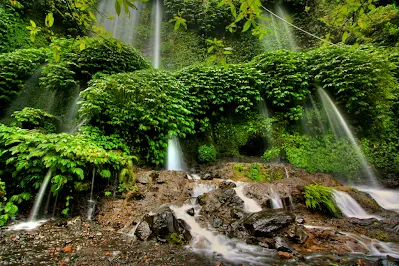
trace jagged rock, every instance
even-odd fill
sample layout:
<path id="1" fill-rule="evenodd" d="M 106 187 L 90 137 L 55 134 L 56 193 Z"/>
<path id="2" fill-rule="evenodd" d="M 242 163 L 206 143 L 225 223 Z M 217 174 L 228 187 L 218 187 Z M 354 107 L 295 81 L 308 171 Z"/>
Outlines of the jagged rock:
<path id="1" fill-rule="evenodd" d="M 187 214 L 191 215 L 189 216 L 194 216 L 195 213 L 194 208 L 191 208 L 187 210 Z"/>
<path id="2" fill-rule="evenodd" d="M 212 174 L 207 173 L 209 174 L 205 174 L 204 176 L 201 176 L 201 179 L 204 180 L 211 180 L 214 178 L 210 175 Z"/>
<path id="3" fill-rule="evenodd" d="M 236 184 L 233 182 L 227 181 L 223 181 L 219 184 L 219 188 L 223 190 L 227 189 L 231 189 L 236 187 Z"/>
<path id="4" fill-rule="evenodd" d="M 292 249 L 290 244 L 283 238 L 281 237 L 275 237 L 274 240 L 274 249 L 278 250 L 276 251 L 281 251 L 286 252 L 293 253 L 293 249 Z"/>
<path id="5" fill-rule="evenodd" d="M 173 236 L 174 239 L 179 239 L 183 242 L 185 241 L 189 241 L 191 238 L 188 225 L 181 220 L 177 220 L 172 211 L 168 206 L 164 206 L 159 209 L 154 213 L 147 214 L 143 219 L 148 223 L 149 227 L 158 241 L 165 242 Z"/>
<path id="6" fill-rule="evenodd" d="M 149 225 L 146 221 L 142 221 L 138 226 L 135 232 L 135 234 L 139 240 L 144 241 L 145 241 L 149 238 L 152 233 L 152 232 Z"/>
<path id="7" fill-rule="evenodd" d="M 266 237 L 270 236 L 272 233 L 277 231 L 287 226 L 294 221 L 295 218 L 294 215 L 286 211 L 280 210 L 282 211 L 268 210 L 264 210 L 259 212 L 250 214 L 245 217 L 243 223 L 245 227 L 249 232 L 252 236 Z"/>
<path id="8" fill-rule="evenodd" d="M 285 252 L 279 251 L 278 253 L 277 251 L 277 256 L 283 259 L 290 259 L 294 256 L 293 255 L 287 252 Z"/>
<path id="9" fill-rule="evenodd" d="M 233 189 L 229 189 L 224 191 L 223 192 L 223 193 L 219 195 L 217 195 L 219 202 L 224 203 L 228 203 L 229 206 L 240 207 L 242 207 L 244 203 L 244 201 L 239 197 L 237 195 L 236 191 Z"/>
<path id="10" fill-rule="evenodd" d="M 295 228 L 294 235 L 290 239 L 296 243 L 302 244 L 307 248 L 309 248 L 315 244 L 315 243 L 309 235 L 303 228 L 302 226 L 295 226 Z"/>

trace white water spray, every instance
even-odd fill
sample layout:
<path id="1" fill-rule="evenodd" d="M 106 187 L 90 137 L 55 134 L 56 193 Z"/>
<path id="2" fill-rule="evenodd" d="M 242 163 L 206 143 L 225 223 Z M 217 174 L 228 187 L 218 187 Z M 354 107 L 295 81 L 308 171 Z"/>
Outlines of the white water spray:
<path id="1" fill-rule="evenodd" d="M 160 67 L 161 43 L 161 31 L 162 13 L 161 0 L 155 0 L 155 12 L 153 12 L 153 15 L 155 15 L 155 19 L 153 20 L 155 31 L 154 36 L 154 40 L 153 45 L 154 43 L 153 50 L 153 60 L 152 58 L 153 67 L 157 69 Z M 154 11 L 154 6 L 153 9 Z"/>
<path id="2" fill-rule="evenodd" d="M 355 187 L 360 191 L 362 191 L 367 193 L 383 208 L 387 210 L 393 210 L 399 212 L 399 191 L 383 189 L 375 189 L 371 188 Z"/>
<path id="3" fill-rule="evenodd" d="M 261 206 L 254 200 L 245 196 L 243 191 L 246 185 L 244 182 L 235 182 L 237 186 L 233 189 L 236 191 L 238 197 L 240 197 L 244 202 L 244 211 L 249 213 L 258 212 L 262 210 Z"/>
<path id="4" fill-rule="evenodd" d="M 366 159 L 357 143 L 355 138 L 350 129 L 348 125 L 340 112 L 326 92 L 321 88 L 319 86 L 318 91 L 332 128 L 334 129 L 337 125 L 336 122 L 342 128 L 345 134 L 348 138 L 356 153 L 361 163 L 364 172 L 367 176 L 370 183 L 373 187 L 377 187 L 378 183 L 373 173 L 368 164 Z"/>
<path id="5" fill-rule="evenodd" d="M 270 189 L 270 194 L 269 192 L 272 208 L 275 209 L 283 209 L 284 207 L 284 206 L 279 194 L 271 188 Z"/>
<path id="6" fill-rule="evenodd" d="M 183 171 L 184 169 L 183 154 L 180 147 L 179 141 L 177 137 L 173 136 L 168 142 L 167 157 L 167 170 L 178 170 Z"/>
<path id="7" fill-rule="evenodd" d="M 338 207 L 344 215 L 344 216 L 349 217 L 353 217 L 361 219 L 365 219 L 374 218 L 380 219 L 382 218 L 372 215 L 368 214 L 348 193 L 342 191 L 334 190 L 333 197 Z"/>

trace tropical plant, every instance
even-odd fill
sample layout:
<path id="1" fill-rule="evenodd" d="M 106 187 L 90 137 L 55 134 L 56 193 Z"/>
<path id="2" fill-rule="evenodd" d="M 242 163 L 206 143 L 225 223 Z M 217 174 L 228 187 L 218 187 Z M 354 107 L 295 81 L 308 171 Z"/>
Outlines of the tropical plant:
<path id="1" fill-rule="evenodd" d="M 214 145 L 210 144 L 212 145 L 203 145 L 199 147 L 198 152 L 198 158 L 199 162 L 203 163 L 207 163 L 214 162 L 216 159 L 216 155 L 217 153 L 215 148 Z"/>
<path id="2" fill-rule="evenodd" d="M 335 216 L 339 216 L 340 212 L 339 208 L 337 207 L 335 202 L 333 198 L 333 190 L 332 188 L 316 184 L 305 186 L 304 190 L 304 194 L 306 201 L 305 201 L 307 208 Z"/>
<path id="3" fill-rule="evenodd" d="M 193 133 L 193 123 L 186 99 L 188 92 L 176 79 L 167 72 L 152 70 L 143 70 L 130 73 L 124 73 L 107 76 L 93 80 L 89 83 L 90 87 L 81 93 L 84 100 L 80 110 L 81 114 L 91 118 L 91 124 L 100 128 L 108 135 L 117 134 L 144 160 L 150 163 L 160 164 L 164 162 L 168 140 L 173 134 L 184 137 L 189 133 Z"/>
<path id="4" fill-rule="evenodd" d="M 34 129 L 41 130 L 47 133 L 55 133 L 56 129 L 56 118 L 52 115 L 42 110 L 28 107 L 25 107 L 23 110 L 14 112 L 12 115 L 15 119 L 20 127 L 26 129 Z"/>

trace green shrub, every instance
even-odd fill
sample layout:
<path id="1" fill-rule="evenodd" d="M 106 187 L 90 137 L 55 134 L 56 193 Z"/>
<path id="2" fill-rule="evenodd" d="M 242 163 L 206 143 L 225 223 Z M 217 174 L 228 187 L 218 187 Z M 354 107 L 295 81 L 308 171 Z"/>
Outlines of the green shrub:
<path id="1" fill-rule="evenodd" d="M 40 65 L 44 63 L 48 55 L 48 50 L 44 49 L 21 49 L 14 52 L 1 54 L 0 55 L 0 115 L 2 115 L 11 101 L 16 97 L 27 79 L 38 69 Z"/>
<path id="2" fill-rule="evenodd" d="M 265 151 L 264 156 L 263 154 L 262 159 L 263 159 L 267 161 L 272 161 L 276 160 L 280 157 L 281 149 L 278 147 L 273 147 Z"/>
<path id="3" fill-rule="evenodd" d="M 8 201 L 19 203 L 23 199 L 27 199 L 29 195 L 34 195 L 41 184 L 46 173 L 51 169 L 51 191 L 55 194 L 62 194 L 58 199 L 70 199 L 69 193 L 75 190 L 76 186 L 83 188 L 82 183 L 90 182 L 92 175 L 92 169 L 95 168 L 97 175 L 106 178 L 111 178 L 111 172 L 117 173 L 122 172 L 131 173 L 130 169 L 132 157 L 126 156 L 117 151 L 107 151 L 89 140 L 83 135 L 55 134 L 44 134 L 40 132 L 0 125 L 0 164 L 3 165 L 0 174 L 4 183 L 7 188 L 7 194 L 11 196 Z M 128 171 L 122 170 L 129 167 Z"/>
<path id="4" fill-rule="evenodd" d="M 188 89 L 190 105 L 190 109 L 195 119 L 197 129 L 204 131 L 208 129 L 212 120 L 218 121 L 220 117 L 233 116 L 238 114 L 243 115 L 250 113 L 250 111 L 254 111 L 258 112 L 257 107 L 260 100 L 260 91 L 263 86 L 261 78 L 261 73 L 254 68 L 247 65 L 231 65 L 226 69 L 222 67 L 202 65 L 197 65 L 180 70 L 175 74 L 176 78 L 180 80 L 184 87 Z"/>
<path id="5" fill-rule="evenodd" d="M 104 131 L 106 135 L 118 134 L 141 158 L 149 163 L 160 164 L 164 162 L 166 149 L 170 134 L 184 137 L 188 133 L 193 133 L 193 124 L 187 101 L 183 100 L 187 96 L 187 91 L 173 76 L 166 72 L 154 70 L 142 70 L 134 72 L 112 75 L 93 80 L 89 84 L 89 88 L 82 92 L 83 101 L 80 111 L 81 115 L 91 117 L 91 124 L 98 127 Z"/>
<path id="6" fill-rule="evenodd" d="M 326 48 L 317 49 L 307 53 L 309 65 L 308 69 L 312 82 L 320 85 L 332 95 L 337 105 L 343 107 L 353 120 L 355 126 L 361 126 L 364 134 L 382 132 L 388 128 L 392 127 L 390 119 L 393 115 L 391 110 L 390 97 L 397 84 L 392 72 L 394 66 L 389 62 L 387 57 L 380 52 L 366 47 L 355 49 L 349 46 L 333 46 Z"/>
<path id="7" fill-rule="evenodd" d="M 56 129 L 56 124 L 55 126 L 56 121 L 54 116 L 42 110 L 28 107 L 27 107 L 22 110 L 14 112 L 12 115 L 15 119 L 21 128 L 28 129 L 36 129 L 41 130 L 47 133 L 55 133 Z"/>
<path id="8" fill-rule="evenodd" d="M 86 49 L 80 50 L 80 42 L 72 40 L 58 40 L 55 44 L 62 48 L 60 53 L 61 63 L 56 63 L 53 58 L 43 69 L 41 81 L 41 85 L 49 89 L 58 89 L 63 90 L 72 88 L 78 84 L 85 86 L 88 81 L 97 73 L 110 74 L 114 74 L 124 72 L 132 72 L 138 70 L 150 68 L 150 64 L 141 56 L 137 50 L 115 39 L 91 38 L 86 41 Z"/>
<path id="9" fill-rule="evenodd" d="M 203 163 L 207 163 L 214 162 L 216 159 L 216 150 L 213 144 L 210 145 L 203 145 L 199 147 L 198 152 L 198 158 L 199 162 Z"/>
<path id="10" fill-rule="evenodd" d="M 305 187 L 304 195 L 306 200 L 306 206 L 310 209 L 335 216 L 339 216 L 340 212 L 339 208 L 337 207 L 335 202 L 333 198 L 333 188 L 327 187 L 320 185 L 312 184 L 314 185 L 309 185 Z"/>
<path id="11" fill-rule="evenodd" d="M 306 68 L 307 63 L 305 55 L 302 53 L 296 53 L 288 51 L 277 51 L 275 52 L 264 53 L 255 57 L 251 63 L 252 66 L 261 71 L 261 78 L 263 85 L 260 91 L 265 100 L 277 114 L 294 121 L 300 119 L 302 114 L 302 107 L 309 93 L 309 76 Z"/>
<path id="12" fill-rule="evenodd" d="M 332 135 L 327 135 L 319 137 L 312 137 L 304 135 L 290 135 L 286 134 L 283 136 L 284 142 L 282 147 L 285 151 L 286 157 L 290 163 L 311 173 L 318 172 L 322 172 L 334 174 L 347 177 L 349 179 L 359 178 L 359 170 L 362 168 L 361 163 L 355 151 L 348 140 L 345 138 L 336 139 L 336 137 Z"/>

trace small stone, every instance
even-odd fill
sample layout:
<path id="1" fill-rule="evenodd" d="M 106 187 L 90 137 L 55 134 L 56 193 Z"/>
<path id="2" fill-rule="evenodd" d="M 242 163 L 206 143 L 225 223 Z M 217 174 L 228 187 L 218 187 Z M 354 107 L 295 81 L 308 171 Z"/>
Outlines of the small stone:
<path id="1" fill-rule="evenodd" d="M 277 256 L 283 259 L 290 259 L 294 256 L 293 255 L 287 252 L 279 251 L 277 252 Z"/>
<path id="2" fill-rule="evenodd" d="M 107 253 L 104 255 L 109 256 L 111 255 L 110 252 L 105 252 Z"/>
<path id="3" fill-rule="evenodd" d="M 71 245 L 67 245 L 69 246 L 66 246 L 60 250 L 63 252 L 66 253 L 72 253 L 72 247 L 74 246 Z"/>
<path id="4" fill-rule="evenodd" d="M 300 224 L 304 224 L 305 222 L 306 221 L 302 218 L 296 218 L 295 222 L 296 220 L 296 223 Z"/>
<path id="5" fill-rule="evenodd" d="M 214 227 L 217 228 L 223 225 L 222 219 L 221 221 L 219 218 L 216 218 L 214 222 Z"/>
<path id="6" fill-rule="evenodd" d="M 194 216 L 195 213 L 194 208 L 191 208 L 187 210 L 187 214 L 191 215 L 189 216 Z"/>

